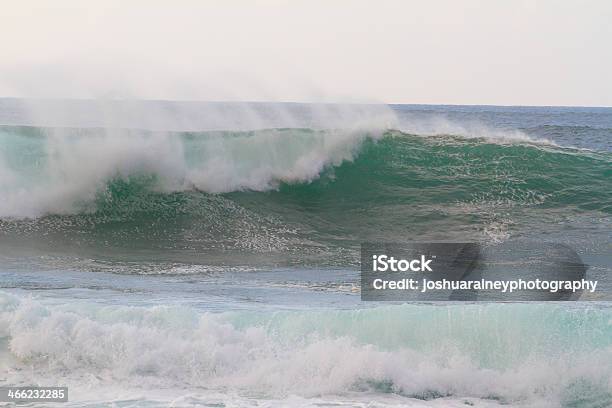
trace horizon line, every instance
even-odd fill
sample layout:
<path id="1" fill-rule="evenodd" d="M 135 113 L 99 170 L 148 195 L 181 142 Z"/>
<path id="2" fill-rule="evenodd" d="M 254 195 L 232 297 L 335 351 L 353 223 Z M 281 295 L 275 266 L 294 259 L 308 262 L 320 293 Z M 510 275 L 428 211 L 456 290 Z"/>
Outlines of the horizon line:
<path id="1" fill-rule="evenodd" d="M 163 102 L 186 103 L 235 103 L 258 104 L 291 104 L 314 105 L 376 105 L 399 106 L 440 106 L 459 107 L 463 106 L 480 107 L 507 107 L 511 108 L 515 107 L 538 108 L 600 108 L 607 109 L 612 108 L 612 105 L 575 105 L 527 104 L 523 105 L 517 104 L 473 103 L 427 103 L 405 102 L 339 102 L 317 101 L 306 101 L 284 100 L 277 101 L 263 100 L 214 100 L 192 99 L 138 98 L 108 98 L 102 97 L 98 98 L 90 97 L 32 97 L 0 96 L 0 100 L 26 100 L 49 101 L 89 101 L 94 102 L 99 101 L 122 102 Z"/>

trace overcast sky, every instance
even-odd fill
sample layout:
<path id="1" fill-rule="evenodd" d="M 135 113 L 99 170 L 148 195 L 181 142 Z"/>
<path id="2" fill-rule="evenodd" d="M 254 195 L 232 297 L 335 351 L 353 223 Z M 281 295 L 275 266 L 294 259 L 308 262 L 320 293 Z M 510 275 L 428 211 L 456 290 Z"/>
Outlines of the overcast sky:
<path id="1" fill-rule="evenodd" d="M 0 0 L 0 96 L 225 100 L 320 101 L 456 104 L 556 105 L 612 106 L 612 1 L 500 1 L 490 0 L 354 1 L 326 0 L 210 1 L 62 0 L 46 1 Z"/>

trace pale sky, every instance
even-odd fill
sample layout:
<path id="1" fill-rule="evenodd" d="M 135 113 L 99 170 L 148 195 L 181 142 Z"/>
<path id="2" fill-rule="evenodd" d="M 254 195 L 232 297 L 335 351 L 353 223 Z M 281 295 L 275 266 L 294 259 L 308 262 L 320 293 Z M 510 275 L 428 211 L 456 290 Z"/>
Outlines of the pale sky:
<path id="1" fill-rule="evenodd" d="M 399 103 L 540 105 L 612 106 L 612 0 L 568 1 L 425 0 L 413 1 L 296 0 L 238 1 L 138 0 L 46 1 L 0 0 L 0 96 L 59 98 L 138 98 L 142 99 L 376 102 Z"/>

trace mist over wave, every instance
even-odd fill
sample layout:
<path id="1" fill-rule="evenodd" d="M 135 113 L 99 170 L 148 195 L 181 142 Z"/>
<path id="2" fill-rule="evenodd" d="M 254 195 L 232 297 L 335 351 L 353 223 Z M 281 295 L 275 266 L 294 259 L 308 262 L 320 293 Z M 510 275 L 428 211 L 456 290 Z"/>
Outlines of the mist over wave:
<path id="1" fill-rule="evenodd" d="M 0 129 L 0 190 L 4 197 L 0 205 L 0 217 L 35 217 L 47 214 L 62 214 L 86 211 L 113 179 L 150 178 L 153 190 L 165 192 L 197 190 L 213 193 L 247 190 L 260 191 L 274 189 L 281 183 L 309 182 L 318 177 L 324 169 L 354 158 L 364 138 L 379 138 L 385 128 L 393 127 L 395 116 L 385 105 L 281 104 L 253 103 L 196 103 L 182 102 L 0 100 L 0 122 L 19 125 L 42 125 L 46 127 L 4 127 Z"/>

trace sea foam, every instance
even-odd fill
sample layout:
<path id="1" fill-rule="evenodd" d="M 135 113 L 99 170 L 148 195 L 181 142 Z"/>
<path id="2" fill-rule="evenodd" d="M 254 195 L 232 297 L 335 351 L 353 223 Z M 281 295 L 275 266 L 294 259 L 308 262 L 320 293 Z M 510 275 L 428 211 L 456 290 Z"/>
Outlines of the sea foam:
<path id="1" fill-rule="evenodd" d="M 431 306 L 405 305 L 352 311 L 252 312 L 203 313 L 194 309 L 177 306 L 151 307 L 106 306 L 80 302 L 53 306 L 35 300 L 2 293 L 0 297 L 0 337 L 5 338 L 2 375 L 9 384 L 39 383 L 50 378 L 76 389 L 117 386 L 145 389 L 205 389 L 255 394 L 269 398 L 285 398 L 292 395 L 310 397 L 357 392 L 392 393 L 412 398 L 431 399 L 450 396 L 492 399 L 509 403 L 544 403 L 538 406 L 555 406 L 580 397 L 608 402 L 612 388 L 612 357 L 609 347 L 609 309 L 573 308 L 557 305 L 479 305 Z M 585 324 L 600 336 L 581 336 L 579 331 Z"/>

